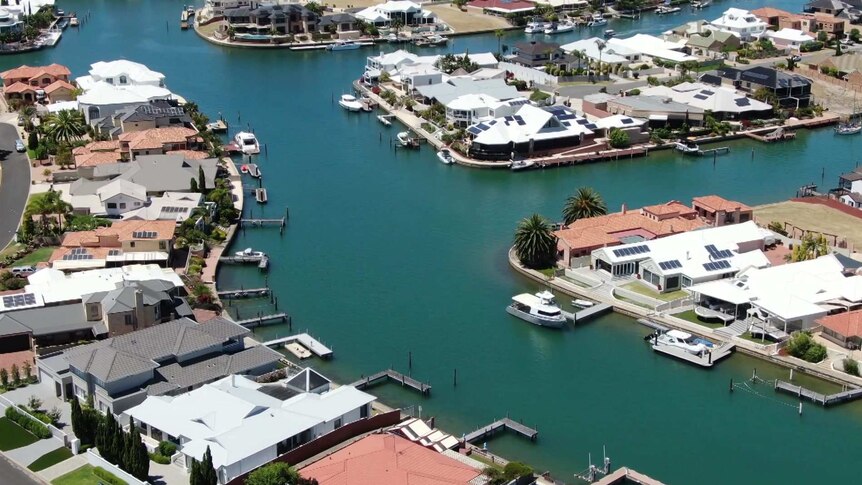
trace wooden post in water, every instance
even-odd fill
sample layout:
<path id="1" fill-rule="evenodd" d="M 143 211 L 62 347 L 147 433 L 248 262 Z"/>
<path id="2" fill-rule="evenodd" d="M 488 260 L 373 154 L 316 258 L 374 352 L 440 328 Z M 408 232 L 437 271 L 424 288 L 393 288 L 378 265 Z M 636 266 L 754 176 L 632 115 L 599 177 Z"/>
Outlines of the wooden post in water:
<path id="1" fill-rule="evenodd" d="M 453 387 L 457 387 L 457 368 L 455 368 L 453 374 Z"/>
<path id="2" fill-rule="evenodd" d="M 277 313 L 278 309 L 278 299 L 276 296 L 274 299 L 274 304 L 275 310 Z"/>
<path id="3" fill-rule="evenodd" d="M 733 380 L 731 377 L 729 385 L 729 392 L 732 393 L 733 393 Z"/>
<path id="4" fill-rule="evenodd" d="M 408 369 L 411 374 L 412 372 L 412 351 L 409 351 L 408 354 Z"/>

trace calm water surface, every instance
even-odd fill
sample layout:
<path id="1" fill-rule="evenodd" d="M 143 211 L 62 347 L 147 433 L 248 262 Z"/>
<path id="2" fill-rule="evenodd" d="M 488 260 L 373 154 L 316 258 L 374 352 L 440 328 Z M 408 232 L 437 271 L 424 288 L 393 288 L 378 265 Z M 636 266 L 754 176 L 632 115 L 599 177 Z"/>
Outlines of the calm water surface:
<path id="1" fill-rule="evenodd" d="M 177 28 L 181 1 L 60 1 L 63 9 L 92 15 L 79 31 L 68 30 L 58 47 L 31 55 L 0 58 L 2 68 L 60 61 L 82 76 L 91 62 L 121 58 L 135 60 L 166 74 L 169 88 L 195 101 L 212 116 L 221 113 L 236 127 L 252 127 L 269 151 L 259 160 L 271 201 L 265 209 L 249 204 L 255 215 L 279 216 L 288 205 L 292 217 L 284 237 L 270 230 L 251 230 L 237 239 L 236 248 L 252 246 L 275 256 L 268 282 L 277 292 L 281 308 L 294 316 L 295 327 L 306 328 L 336 349 L 335 360 L 317 365 L 334 378 L 345 382 L 390 366 L 407 371 L 408 351 L 413 353 L 413 375 L 434 385 L 433 397 L 424 400 L 395 386 L 379 386 L 373 392 L 394 406 L 419 405 L 445 429 L 459 434 L 506 414 L 539 428 L 540 438 L 536 445 L 508 435 L 489 442 L 492 451 L 524 460 L 567 481 L 606 445 L 615 464 L 631 466 L 670 483 L 827 483 L 852 481 L 851 466 L 859 461 L 862 406 L 853 404 L 826 411 L 809 404 L 800 418 L 795 401 L 761 385 L 754 392 L 727 392 L 729 379 L 745 380 L 755 367 L 762 378 L 786 377 L 786 371 L 738 354 L 709 372 L 654 355 L 642 340 L 647 331 L 623 316 L 610 315 L 573 330 L 554 332 L 533 327 L 504 313 L 510 294 L 539 289 L 507 268 L 505 256 L 516 221 L 534 211 L 556 218 L 565 197 L 582 184 L 598 188 L 612 209 L 716 193 L 754 205 L 784 199 L 807 182 L 834 184 L 838 174 L 856 165 L 859 137 L 836 137 L 828 130 L 801 132 L 796 142 L 766 147 L 747 141 L 731 142 L 732 152 L 713 161 L 661 153 L 642 159 L 518 174 L 443 166 L 427 147 L 416 153 L 394 153 L 389 144 L 398 127 L 384 128 L 372 116 L 343 113 L 333 102 L 360 73 L 369 50 L 307 53 L 221 49 Z M 619 32 L 660 32 L 699 16 L 688 13 L 610 23 Z M 223 288 L 264 284 L 264 277 L 254 269 L 225 268 L 218 281 Z M 497 50 L 493 35 L 458 39 L 448 48 L 456 52 Z M 716 18 L 726 5 L 755 9 L 763 3 L 741 1 L 717 3 L 701 15 Z M 771 5 L 798 12 L 803 2 L 778 0 Z M 266 305 L 248 304 L 240 308 L 244 316 L 271 309 Z M 263 338 L 288 334 L 286 327 L 271 327 L 259 332 Z M 522 33 L 507 33 L 504 44 L 524 40 Z M 562 43 L 588 35 L 581 32 L 557 37 Z M 452 387 L 453 369 L 458 368 L 458 387 Z"/>

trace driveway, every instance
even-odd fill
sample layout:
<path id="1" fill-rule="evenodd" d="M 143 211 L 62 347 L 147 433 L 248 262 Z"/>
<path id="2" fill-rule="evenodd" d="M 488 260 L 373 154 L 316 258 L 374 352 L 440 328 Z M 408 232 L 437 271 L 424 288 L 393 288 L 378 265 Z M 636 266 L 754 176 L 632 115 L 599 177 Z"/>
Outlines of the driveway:
<path id="1" fill-rule="evenodd" d="M 11 242 L 17 230 L 28 197 L 30 185 L 30 167 L 26 153 L 19 153 L 15 151 L 15 140 L 19 138 L 16 127 L 10 124 L 0 122 L 0 166 L 2 174 L 0 181 L 0 250 Z"/>
<path id="2" fill-rule="evenodd" d="M 30 475 L 17 466 L 11 463 L 7 458 L 0 456 L 0 476 L 4 485 L 42 485 L 39 481 L 35 479 Z"/>
<path id="3" fill-rule="evenodd" d="M 63 447 L 62 441 L 53 438 L 42 439 L 29 445 L 11 450 L 5 452 L 6 456 L 22 466 L 28 466 L 35 461 L 44 455 L 57 449 Z"/>
<path id="4" fill-rule="evenodd" d="M 48 411 L 55 407 L 61 411 L 61 417 L 57 427 L 68 434 L 72 435 L 71 424 L 71 403 L 65 402 L 56 396 L 53 382 L 48 382 L 42 381 L 4 393 L 3 397 L 21 406 L 26 406 L 28 400 L 32 395 L 42 401 L 41 409 L 45 411 Z"/>

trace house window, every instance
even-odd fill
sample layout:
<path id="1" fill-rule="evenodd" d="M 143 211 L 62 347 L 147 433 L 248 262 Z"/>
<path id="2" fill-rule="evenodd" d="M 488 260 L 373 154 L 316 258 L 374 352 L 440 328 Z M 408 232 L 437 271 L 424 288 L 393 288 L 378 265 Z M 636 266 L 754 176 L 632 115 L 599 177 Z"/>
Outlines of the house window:
<path id="1" fill-rule="evenodd" d="M 110 209 L 116 209 L 118 204 L 110 202 L 112 203 L 107 203 L 107 208 Z"/>
<path id="2" fill-rule="evenodd" d="M 159 248 L 163 250 L 164 250 L 167 248 L 167 244 L 166 241 L 160 241 L 159 244 Z"/>
<path id="3" fill-rule="evenodd" d="M 134 248 L 135 246 L 135 241 L 130 241 L 130 243 L 129 243 L 131 248 Z"/>
<path id="4" fill-rule="evenodd" d="M 120 209 L 125 209 L 126 207 L 126 203 L 122 202 L 118 204 Z"/>
<path id="5" fill-rule="evenodd" d="M 132 316 L 131 314 L 128 314 L 124 315 L 124 321 L 125 325 L 132 325 L 133 321 Z"/>
<path id="6" fill-rule="evenodd" d="M 334 429 L 337 429 L 341 427 L 342 425 L 342 418 L 338 418 L 337 420 L 336 418 L 334 425 Z"/>
<path id="7" fill-rule="evenodd" d="M 110 84 L 113 84 L 113 78 L 106 78 L 105 81 Z"/>
<path id="8" fill-rule="evenodd" d="M 136 202 L 138 201 L 134 202 L 135 207 L 139 207 L 141 206 L 141 202 Z"/>
<path id="9" fill-rule="evenodd" d="M 121 77 L 120 75 L 119 82 L 121 84 L 126 84 L 127 82 L 127 77 L 123 75 Z"/>

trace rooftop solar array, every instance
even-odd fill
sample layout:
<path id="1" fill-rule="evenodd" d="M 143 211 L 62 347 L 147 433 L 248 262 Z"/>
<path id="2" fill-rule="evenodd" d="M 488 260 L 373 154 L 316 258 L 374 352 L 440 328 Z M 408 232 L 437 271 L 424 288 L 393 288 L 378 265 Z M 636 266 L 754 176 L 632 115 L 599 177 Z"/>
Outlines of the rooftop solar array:
<path id="1" fill-rule="evenodd" d="M 131 234 L 133 238 L 146 239 L 152 239 L 156 237 L 157 233 L 154 231 L 135 231 Z"/>
<path id="2" fill-rule="evenodd" d="M 709 97 L 701 94 L 696 94 L 698 95 L 694 95 L 695 100 L 696 99 L 703 100 L 709 99 L 707 98 Z"/>
<path id="3" fill-rule="evenodd" d="M 674 269 L 681 268 L 682 266 L 679 260 L 668 260 L 670 261 L 659 262 L 659 267 L 663 270 L 669 270 Z"/>
<path id="4" fill-rule="evenodd" d="M 733 256 L 733 253 L 729 250 L 718 250 L 715 245 L 706 245 L 705 248 L 708 252 L 711 258 L 716 260 L 729 258 Z"/>
<path id="5" fill-rule="evenodd" d="M 703 89 L 705 90 L 701 90 L 700 93 L 709 96 L 715 94 L 713 91 L 707 90 Z"/>
<path id="6" fill-rule="evenodd" d="M 475 125 L 471 126 L 466 130 L 473 135 L 477 135 L 487 130 L 496 123 L 496 120 L 493 120 L 486 123 L 482 122 Z"/>
<path id="7" fill-rule="evenodd" d="M 627 256 L 638 254 L 644 254 L 650 251 L 649 246 L 645 245 L 636 246 L 623 248 L 613 250 L 613 254 L 618 257 Z"/>
<path id="8" fill-rule="evenodd" d="M 624 124 L 630 124 L 635 123 L 633 122 L 635 121 L 630 118 L 622 118 L 621 121 Z"/>
<path id="9" fill-rule="evenodd" d="M 705 263 L 704 262 L 703 267 L 708 271 L 716 271 L 724 269 L 728 269 L 732 267 L 729 262 L 725 260 L 721 260 L 713 262 Z"/>
<path id="10" fill-rule="evenodd" d="M 2 297 L 3 304 L 5 308 L 13 308 L 31 305 L 35 305 L 36 303 L 35 295 L 31 293 L 24 294 L 20 294 L 5 296 Z"/>
<path id="11" fill-rule="evenodd" d="M 520 115 L 512 115 L 504 117 L 504 121 L 507 125 L 511 125 L 512 123 L 516 123 L 517 125 L 522 126 L 526 125 L 526 123 Z"/>
<path id="12" fill-rule="evenodd" d="M 189 207 L 170 206 L 166 206 L 161 209 L 161 213 L 170 214 L 174 213 L 177 214 L 182 213 L 186 213 L 189 211 Z"/>
<path id="13" fill-rule="evenodd" d="M 749 99 L 745 97 L 743 97 L 735 99 L 735 104 L 738 106 L 750 106 L 750 104 L 751 104 Z"/>
<path id="14" fill-rule="evenodd" d="M 93 256 L 88 252 L 86 248 L 73 248 L 70 252 L 64 255 L 62 259 L 68 261 L 88 260 L 93 259 Z"/>

